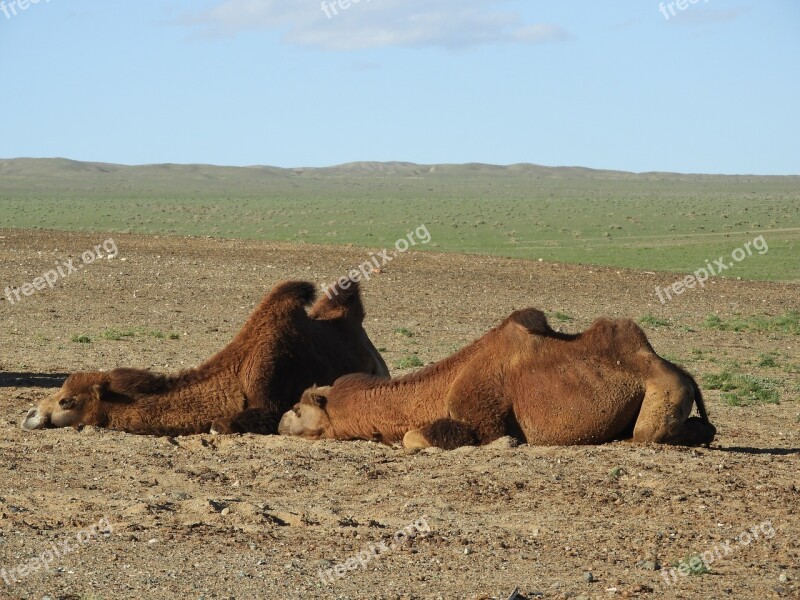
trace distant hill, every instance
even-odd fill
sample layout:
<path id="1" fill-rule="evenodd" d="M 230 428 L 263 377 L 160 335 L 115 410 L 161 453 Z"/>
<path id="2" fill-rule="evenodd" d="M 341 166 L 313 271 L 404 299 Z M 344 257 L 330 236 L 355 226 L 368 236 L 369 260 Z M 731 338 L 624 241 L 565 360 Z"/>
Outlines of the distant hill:
<path id="1" fill-rule="evenodd" d="M 637 173 L 570 166 L 553 167 L 527 163 L 500 165 L 478 163 L 456 164 L 419 164 L 407 162 L 380 162 L 370 161 L 354 162 L 328 167 L 307 167 L 285 168 L 266 166 L 231 167 L 202 164 L 175 164 L 129 165 L 95 162 L 84 162 L 61 158 L 15 158 L 0 160 L 0 177 L 21 178 L 62 178 L 83 182 L 135 178 L 140 181 L 161 180 L 165 177 L 196 181 L 200 179 L 226 181 L 255 182 L 272 177 L 466 177 L 544 178 L 572 180 L 588 180 L 651 181 L 655 180 L 694 181 L 766 181 L 778 179 L 794 179 L 800 182 L 800 176 L 776 176 L 687 174 L 664 172 Z"/>

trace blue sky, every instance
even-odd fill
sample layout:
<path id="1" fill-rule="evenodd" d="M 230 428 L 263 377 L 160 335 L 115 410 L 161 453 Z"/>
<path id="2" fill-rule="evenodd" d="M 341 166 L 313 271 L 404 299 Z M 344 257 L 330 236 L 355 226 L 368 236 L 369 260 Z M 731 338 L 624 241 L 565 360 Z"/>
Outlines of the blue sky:
<path id="1" fill-rule="evenodd" d="M 169 162 L 237 165 L 322 166 L 360 160 L 439 162 L 533 163 L 642 171 L 655 170 L 716 173 L 800 174 L 800 1 L 735 2 L 704 0 L 675 2 L 637 1 L 373 0 L 331 0 L 337 11 L 317 0 L 138 1 L 40 0 L 23 8 L 6 0 L 0 5 L 1 101 L 0 157 L 49 156 L 132 164 Z"/>

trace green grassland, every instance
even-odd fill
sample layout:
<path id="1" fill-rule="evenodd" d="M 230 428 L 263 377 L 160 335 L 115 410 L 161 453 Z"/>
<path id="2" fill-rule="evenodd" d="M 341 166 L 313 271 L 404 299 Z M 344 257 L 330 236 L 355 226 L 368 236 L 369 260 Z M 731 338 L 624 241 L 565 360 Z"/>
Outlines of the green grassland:
<path id="1" fill-rule="evenodd" d="M 800 282 L 800 177 L 721 176 L 660 173 L 637 174 L 576 168 L 553 168 L 530 165 L 419 165 L 407 163 L 358 163 L 318 169 L 283 169 L 268 167 L 220 167 L 201 165 L 126 166 L 55 159 L 0 159 L 0 227 L 34 229 L 188 235 L 337 244 L 353 243 L 379 250 L 424 223 L 433 237 L 425 249 L 659 270 L 690 272 L 723 255 L 729 263 L 731 252 L 762 234 L 770 249 L 763 256 L 755 252 L 723 273 L 726 277 Z"/>

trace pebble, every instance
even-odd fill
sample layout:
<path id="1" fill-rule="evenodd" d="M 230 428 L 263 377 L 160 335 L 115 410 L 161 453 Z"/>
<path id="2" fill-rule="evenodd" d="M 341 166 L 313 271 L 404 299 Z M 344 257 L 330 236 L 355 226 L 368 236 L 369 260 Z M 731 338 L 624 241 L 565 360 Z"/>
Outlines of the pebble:
<path id="1" fill-rule="evenodd" d="M 779 582 L 784 583 L 788 582 L 789 580 L 787 573 L 783 572 L 778 576 L 778 578 Z"/>
<path id="2" fill-rule="evenodd" d="M 587 571 L 583 573 L 583 578 L 587 583 L 591 583 L 594 581 L 594 577 L 592 573 L 593 572 Z"/>

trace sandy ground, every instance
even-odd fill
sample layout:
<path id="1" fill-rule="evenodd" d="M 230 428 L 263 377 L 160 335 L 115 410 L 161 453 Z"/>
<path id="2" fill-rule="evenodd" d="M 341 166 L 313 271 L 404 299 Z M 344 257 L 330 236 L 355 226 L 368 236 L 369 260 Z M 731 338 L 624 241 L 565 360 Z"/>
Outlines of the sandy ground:
<path id="1" fill-rule="evenodd" d="M 529 306 L 570 315 L 574 320 L 552 323 L 576 332 L 600 315 L 663 318 L 671 325 L 646 329 L 657 351 L 701 377 L 729 366 L 783 381 L 781 404 L 733 408 L 722 402 L 718 392 L 706 391 L 709 410 L 720 435 L 710 448 L 637 447 L 619 443 L 596 447 L 518 447 L 506 438 L 488 447 L 412 453 L 368 442 L 308 442 L 271 436 L 142 437 L 95 429 L 24 432 L 17 425 L 28 408 L 73 370 L 131 366 L 168 372 L 196 364 L 226 344 L 266 290 L 280 280 L 293 277 L 328 284 L 368 257 L 369 249 L 118 235 L 116 258 L 99 260 L 18 302 L 0 301 L 0 570 L 0 598 L 53 599 L 179 598 L 508 599 L 518 587 L 518 598 L 799 598 L 800 406 L 798 402 L 798 338 L 789 334 L 709 331 L 701 323 L 708 314 L 777 315 L 798 307 L 800 286 L 719 279 L 661 305 L 653 290 L 681 276 L 473 256 L 409 253 L 399 256 L 365 286 L 368 332 L 396 375 L 396 363 L 415 352 L 426 363 L 438 360 L 479 336 L 514 309 Z M 19 286 L 104 241 L 108 236 L 0 230 L 1 287 Z M 711 572 L 687 576 L 670 570 L 678 560 L 706 552 Z M 753 366 L 767 352 L 777 352 L 777 367 Z M 135 333 L 116 341 L 101 337 L 109 329 Z M 91 344 L 71 341 L 76 335 L 89 336 Z"/>

